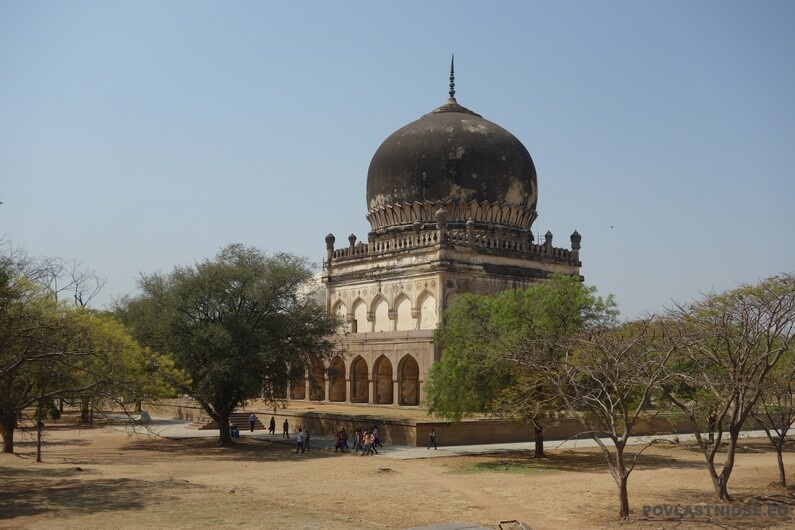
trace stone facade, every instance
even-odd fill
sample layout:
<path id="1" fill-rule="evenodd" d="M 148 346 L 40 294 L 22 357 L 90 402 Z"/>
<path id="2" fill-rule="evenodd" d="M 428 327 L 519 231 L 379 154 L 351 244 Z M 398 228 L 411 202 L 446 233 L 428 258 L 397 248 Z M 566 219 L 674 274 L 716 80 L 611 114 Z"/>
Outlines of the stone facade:
<path id="1" fill-rule="evenodd" d="M 507 289 L 525 288 L 554 274 L 579 274 L 580 234 L 572 233 L 570 249 L 552 247 L 552 234 L 547 234 L 543 245 L 534 244 L 528 236 L 525 241 L 500 238 L 500 228 L 497 224 L 489 230 L 454 230 L 447 226 L 445 209 L 439 209 L 433 223 L 424 223 L 408 234 L 371 236 L 369 242 L 360 242 L 352 235 L 347 246 L 336 250 L 334 235 L 326 237 L 327 253 L 322 280 L 326 287 L 326 306 L 328 311 L 338 314 L 346 324 L 342 341 L 348 353 L 337 371 L 344 373 L 345 381 L 337 386 L 345 389 L 332 396 L 332 375 L 326 382 L 325 400 L 406 406 L 421 405 L 424 401 L 423 387 L 433 363 L 439 359 L 440 352 L 433 342 L 433 333 L 445 310 L 460 293 L 495 294 Z"/>
<path id="2" fill-rule="evenodd" d="M 348 355 L 333 360 L 330 366 L 309 371 L 304 381 L 292 386 L 290 398 L 404 406 L 421 405 L 424 401 L 424 389 L 432 364 L 441 358 L 432 336 L 446 309 L 460 293 L 495 294 L 507 289 L 523 288 L 556 274 L 580 275 L 580 236 L 576 231 L 570 236 L 570 248 L 554 248 L 551 232 L 537 240 L 531 230 L 537 215 L 538 186 L 534 162 L 524 145 L 509 132 L 456 102 L 454 72 L 451 64 L 449 98 L 445 104 L 396 131 L 383 142 L 372 159 L 367 178 L 367 218 L 372 228 L 364 242 L 351 233 L 347 245 L 335 248 L 336 238 L 330 233 L 326 238 L 326 256 L 322 281 L 326 288 L 326 310 L 339 316 L 345 324 L 342 339 Z"/>

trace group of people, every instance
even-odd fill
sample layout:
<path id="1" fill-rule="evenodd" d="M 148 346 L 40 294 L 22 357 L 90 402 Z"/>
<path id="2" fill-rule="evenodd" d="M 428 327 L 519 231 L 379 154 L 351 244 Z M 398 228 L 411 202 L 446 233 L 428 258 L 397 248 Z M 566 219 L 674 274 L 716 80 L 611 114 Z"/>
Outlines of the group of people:
<path id="1" fill-rule="evenodd" d="M 374 454 L 378 454 L 377 448 L 383 448 L 379 435 L 379 430 L 377 426 L 374 426 L 370 429 L 363 429 L 360 427 L 356 428 L 354 439 L 354 451 L 361 451 L 361 456 L 365 456 Z"/>
<path id="2" fill-rule="evenodd" d="M 377 426 L 374 426 L 370 429 L 356 428 L 353 439 L 353 450 L 358 453 L 361 452 L 361 456 L 378 454 L 377 448 L 384 448 L 379 437 L 379 430 Z M 349 436 L 346 429 L 342 428 L 335 434 L 335 453 L 342 452 L 350 448 L 348 444 Z"/>
<path id="3" fill-rule="evenodd" d="M 356 428 L 353 441 L 353 449 L 357 452 L 361 452 L 361 456 L 378 454 L 377 448 L 383 448 L 379 435 L 379 430 L 376 425 L 370 429 Z M 296 434 L 296 452 L 304 452 L 309 450 L 310 431 L 299 428 Z M 349 448 L 347 431 L 343 428 L 336 433 L 335 440 L 335 452 L 343 452 Z M 432 448 L 437 449 L 435 429 L 430 429 L 428 449 Z M 286 418 L 283 423 L 282 438 L 290 439 L 289 430 L 289 423 Z M 272 416 L 269 423 L 268 433 L 274 436 L 276 428 L 276 419 Z M 249 418 L 250 430 L 254 432 L 257 417 L 253 412 Z M 232 424 L 231 428 L 233 437 L 239 436 L 236 425 Z"/>
<path id="4" fill-rule="evenodd" d="M 254 432 L 257 420 L 256 414 L 252 413 L 249 417 L 250 432 Z M 276 424 L 275 417 L 272 416 L 269 423 L 268 433 L 274 436 L 276 428 Z M 283 437 L 289 438 L 289 423 L 286 418 L 283 424 Z"/>
<path id="5" fill-rule="evenodd" d="M 340 452 L 344 452 L 344 450 L 349 449 L 348 442 L 348 434 L 345 428 L 340 429 L 342 430 L 337 431 L 335 438 L 335 453 Z"/>

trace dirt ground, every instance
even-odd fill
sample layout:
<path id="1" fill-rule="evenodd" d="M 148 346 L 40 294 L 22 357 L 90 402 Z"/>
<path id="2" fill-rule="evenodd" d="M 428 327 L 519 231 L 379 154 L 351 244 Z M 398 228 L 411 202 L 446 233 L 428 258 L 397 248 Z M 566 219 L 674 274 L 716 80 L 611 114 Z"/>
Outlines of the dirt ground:
<path id="1" fill-rule="evenodd" d="M 730 483 L 730 491 L 739 501 L 723 507 L 746 510 L 750 515 L 733 516 L 706 515 L 705 508 L 716 504 L 702 455 L 691 445 L 653 445 L 645 451 L 629 482 L 631 521 L 619 521 L 617 490 L 601 455 L 592 449 L 549 451 L 549 458 L 535 462 L 528 453 L 399 460 L 320 450 L 297 455 L 291 445 L 244 437 L 232 447 L 216 447 L 214 438 L 171 440 L 105 427 L 86 429 L 67 424 L 48 429 L 41 463 L 35 463 L 35 442 L 18 435 L 15 454 L 0 454 L 0 528 L 237 528 L 342 529 L 405 528 L 461 521 L 498 529 L 501 521 L 520 520 L 534 529 L 559 528 L 795 528 L 795 492 L 776 487 L 777 471 L 775 455 L 766 440 L 744 440 Z M 680 518 L 664 512 L 677 507 L 700 506 L 704 514 Z M 784 454 L 795 482 L 795 454 Z M 769 516 L 767 512 L 781 508 L 787 516 Z M 644 515 L 644 504 L 657 511 Z"/>

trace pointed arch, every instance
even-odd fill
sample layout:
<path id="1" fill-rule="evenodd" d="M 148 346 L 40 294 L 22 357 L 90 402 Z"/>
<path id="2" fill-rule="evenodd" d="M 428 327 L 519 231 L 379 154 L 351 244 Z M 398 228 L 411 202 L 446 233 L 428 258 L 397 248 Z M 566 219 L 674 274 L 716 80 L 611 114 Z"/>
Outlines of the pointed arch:
<path id="1" fill-rule="evenodd" d="M 393 391 L 393 370 L 391 361 L 386 356 L 381 356 L 376 361 L 374 365 L 374 372 L 373 376 L 374 384 L 374 403 L 379 404 L 393 404 L 394 400 Z"/>
<path id="2" fill-rule="evenodd" d="M 398 366 L 399 396 L 399 405 L 414 406 L 419 405 L 420 386 L 419 379 L 419 366 L 415 358 L 411 355 L 406 355 L 400 361 Z"/>
<path id="3" fill-rule="evenodd" d="M 295 400 L 302 400 L 306 399 L 306 384 L 305 369 L 303 366 L 295 367 L 294 375 L 290 387 L 290 399 Z"/>
<path id="4" fill-rule="evenodd" d="M 416 325 L 414 320 L 411 315 L 411 301 L 404 293 L 398 296 L 395 302 L 396 325 L 395 329 L 399 331 L 416 329 Z"/>
<path id="5" fill-rule="evenodd" d="M 435 329 L 438 323 L 438 312 L 436 299 L 434 295 L 427 291 L 423 291 L 418 298 L 418 303 L 417 305 L 420 311 L 419 322 L 419 329 Z"/>
<path id="6" fill-rule="evenodd" d="M 367 362 L 361 356 L 357 356 L 351 363 L 350 374 L 350 400 L 354 403 L 367 403 L 369 400 L 369 372 Z"/>
<path id="7" fill-rule="evenodd" d="M 343 360 L 338 356 L 331 361 L 328 372 L 329 382 L 329 393 L 328 400 L 332 402 L 344 402 L 346 398 L 345 375 L 345 366 Z"/>
<path id="8" fill-rule="evenodd" d="M 348 315 L 347 306 L 342 301 L 338 301 L 333 308 L 332 313 L 341 321 L 341 325 L 340 331 L 344 333 L 350 332 L 350 324 L 348 321 Z"/>
<path id="9" fill-rule="evenodd" d="M 367 308 L 365 302 L 359 297 L 353 304 L 353 315 L 354 319 L 351 324 L 351 333 L 363 333 L 368 331 L 367 312 Z"/>
<path id="10" fill-rule="evenodd" d="M 374 298 L 372 306 L 372 312 L 374 316 L 374 326 L 373 331 L 376 332 L 390 331 L 390 321 L 388 315 L 388 303 L 385 297 L 379 294 Z"/>
<path id="11" fill-rule="evenodd" d="M 309 399 L 313 401 L 321 401 L 325 400 L 325 371 L 323 365 L 319 363 L 312 365 L 309 371 Z"/>

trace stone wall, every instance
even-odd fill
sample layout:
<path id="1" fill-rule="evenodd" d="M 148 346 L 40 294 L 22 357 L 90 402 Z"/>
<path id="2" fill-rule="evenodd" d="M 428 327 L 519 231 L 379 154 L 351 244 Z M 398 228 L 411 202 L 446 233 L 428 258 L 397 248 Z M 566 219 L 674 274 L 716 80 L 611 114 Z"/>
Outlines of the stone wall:
<path id="1" fill-rule="evenodd" d="M 430 430 L 435 429 L 438 445 L 471 445 L 497 443 L 532 442 L 535 438 L 531 425 L 483 419 L 462 421 L 456 424 L 441 421 L 384 419 L 375 414 L 361 415 L 281 409 L 274 414 L 272 410 L 253 408 L 245 410 L 256 413 L 265 426 L 273 415 L 276 421 L 276 433 L 281 435 L 283 420 L 288 419 L 292 437 L 298 428 L 307 429 L 315 436 L 333 436 L 344 427 L 351 435 L 358 426 L 367 429 L 377 425 L 382 441 L 387 444 L 415 446 L 421 447 L 427 444 Z M 194 422 L 210 420 L 205 413 L 188 399 L 180 399 L 155 405 L 147 404 L 144 408 L 155 416 L 167 416 Z M 687 422 L 674 423 L 661 416 L 638 422 L 634 435 L 689 433 L 693 431 Z M 552 442 L 573 439 L 590 439 L 576 420 L 566 419 L 554 425 L 545 426 L 545 441 Z"/>

